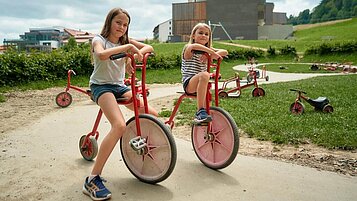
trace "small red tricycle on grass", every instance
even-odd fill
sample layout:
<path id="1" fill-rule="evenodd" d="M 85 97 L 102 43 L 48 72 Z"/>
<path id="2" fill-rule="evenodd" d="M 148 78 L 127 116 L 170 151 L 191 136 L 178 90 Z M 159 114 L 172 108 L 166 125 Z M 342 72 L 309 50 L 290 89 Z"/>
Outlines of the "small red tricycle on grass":
<path id="1" fill-rule="evenodd" d="M 242 88 L 243 89 L 252 86 L 254 86 L 254 89 L 252 91 L 252 96 L 255 97 L 265 96 L 265 92 L 264 89 L 258 86 L 256 71 L 252 71 L 252 74 L 254 82 L 250 83 L 248 81 L 244 81 L 240 80 L 239 73 L 236 73 L 235 76 L 224 81 L 222 85 L 222 89 L 221 87 L 218 92 L 219 97 L 225 98 L 228 97 L 240 97 Z M 230 82 L 235 82 L 237 86 L 231 89 L 227 90 L 227 86 Z M 246 83 L 245 85 L 241 85 L 242 82 Z"/>
<path id="2" fill-rule="evenodd" d="M 76 75 L 75 71 L 71 69 L 67 71 L 67 84 L 64 92 L 60 92 L 56 97 L 55 100 L 57 105 L 60 107 L 64 108 L 69 106 L 72 102 L 72 96 L 68 91 L 71 89 L 73 89 L 79 92 L 83 93 L 87 95 L 91 98 L 91 92 L 88 88 L 88 90 L 85 90 L 76 86 L 71 85 L 71 74 L 72 74 Z"/>
<path id="3" fill-rule="evenodd" d="M 217 63 L 212 63 L 210 56 L 206 53 L 199 52 L 207 57 L 207 70 L 209 74 L 211 68 L 216 68 L 216 74 L 213 82 L 215 91 L 214 106 L 210 106 L 210 102 L 213 101 L 211 91 L 212 82 L 208 82 L 207 93 L 205 103 L 207 113 L 212 116 L 212 122 L 207 123 L 195 124 L 192 125 L 191 136 L 192 144 L 196 155 L 204 165 L 212 169 L 221 169 L 226 167 L 233 162 L 238 152 L 239 144 L 239 137 L 238 128 L 234 120 L 230 114 L 222 108 L 219 107 L 218 92 L 218 83 L 220 66 L 221 60 L 218 60 Z M 171 130 L 174 126 L 174 119 L 180 105 L 184 98 L 196 98 L 196 96 L 183 93 L 179 98 L 169 118 L 165 123 L 171 127 Z"/>
<path id="4" fill-rule="evenodd" d="M 290 109 L 291 113 L 296 114 L 303 114 L 305 110 L 305 106 L 304 105 L 302 102 L 302 100 L 304 100 L 309 103 L 309 104 L 315 108 L 315 110 L 324 112 L 325 113 L 332 113 L 334 110 L 332 106 L 332 105 L 329 104 L 329 100 L 325 97 L 319 97 L 316 99 L 312 99 L 308 97 L 303 95 L 304 94 L 306 94 L 306 92 L 296 89 L 290 89 L 290 91 L 294 91 L 297 92 L 297 96 L 294 102 L 294 103 L 291 104 Z"/>
<path id="5" fill-rule="evenodd" d="M 145 91 L 145 86 L 146 64 L 149 53 L 144 55 L 144 59 L 142 64 L 136 64 L 133 55 L 125 53 L 113 55 L 109 58 L 113 60 L 128 57 L 130 58 L 133 69 L 134 69 L 131 76 L 131 83 L 135 83 L 136 71 L 138 68 L 142 68 L 142 80 L 140 86 L 133 84 L 131 86 L 132 98 L 129 100 L 125 98 L 121 98 L 117 99 L 117 104 L 122 105 L 133 104 L 134 112 L 134 116 L 126 122 L 126 130 L 121 139 L 120 140 L 120 150 L 124 163 L 132 174 L 141 181 L 152 184 L 160 182 L 169 177 L 175 167 L 177 156 L 176 144 L 169 128 L 161 121 L 148 113 L 148 109 L 147 94 L 141 92 Z M 100 108 L 92 130 L 92 131 L 80 138 L 79 145 L 79 149 L 81 154 L 85 160 L 92 160 L 96 157 L 98 150 L 98 146 L 97 141 L 99 137 L 98 127 L 103 113 Z M 140 98 L 142 96 L 145 114 L 139 114 Z M 142 91 L 138 91 L 138 87 L 142 87 Z"/>

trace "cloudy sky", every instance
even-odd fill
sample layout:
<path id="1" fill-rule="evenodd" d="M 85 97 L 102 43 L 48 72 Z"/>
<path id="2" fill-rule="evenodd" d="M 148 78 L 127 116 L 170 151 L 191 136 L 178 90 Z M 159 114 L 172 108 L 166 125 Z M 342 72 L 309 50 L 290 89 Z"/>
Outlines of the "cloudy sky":
<path id="1" fill-rule="evenodd" d="M 2 45 L 4 38 L 9 39 L 18 39 L 20 34 L 29 31 L 29 28 L 37 28 L 59 26 L 96 33 L 100 32 L 106 15 L 111 8 L 117 7 L 121 7 L 127 10 L 131 16 L 132 20 L 129 31 L 130 37 L 137 38 L 152 38 L 152 32 L 155 26 L 171 18 L 171 7 L 172 3 L 188 2 L 185 0 L 91 0 L 0 0 L 0 45 Z M 288 17 L 291 14 L 295 16 L 305 9 L 311 10 L 319 4 L 321 0 L 267 0 L 267 2 L 273 2 L 275 5 L 274 12 L 286 12 Z"/>

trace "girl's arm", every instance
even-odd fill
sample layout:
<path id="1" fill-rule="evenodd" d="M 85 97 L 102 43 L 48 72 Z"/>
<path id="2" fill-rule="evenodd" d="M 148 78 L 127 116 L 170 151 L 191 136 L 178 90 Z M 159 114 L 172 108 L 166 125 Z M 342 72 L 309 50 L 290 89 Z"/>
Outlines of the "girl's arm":
<path id="1" fill-rule="evenodd" d="M 149 45 L 139 42 L 133 39 L 129 39 L 130 44 L 132 44 L 138 48 L 140 52 L 140 53 L 144 55 L 145 53 L 152 52 L 154 51 L 153 47 Z"/>
<path id="2" fill-rule="evenodd" d="M 218 49 L 212 48 L 215 52 L 216 50 L 216 53 L 223 57 L 227 56 L 228 55 L 228 51 L 224 49 Z"/>
<path id="3" fill-rule="evenodd" d="M 116 47 L 105 49 L 104 48 L 101 43 L 100 41 L 95 41 L 93 44 L 93 46 L 94 54 L 97 55 L 100 60 L 108 60 L 111 55 L 116 54 L 123 52 L 131 51 L 134 53 L 139 53 L 139 49 L 134 45 L 129 43 L 130 44 L 121 45 Z"/>
<path id="4" fill-rule="evenodd" d="M 193 54 L 193 52 L 191 51 L 195 50 L 207 52 L 209 54 L 215 59 L 221 58 L 223 57 L 219 54 L 213 49 L 212 49 L 200 44 L 195 43 L 193 44 L 187 44 L 185 47 L 183 55 L 184 59 L 187 59 L 192 58 Z"/>

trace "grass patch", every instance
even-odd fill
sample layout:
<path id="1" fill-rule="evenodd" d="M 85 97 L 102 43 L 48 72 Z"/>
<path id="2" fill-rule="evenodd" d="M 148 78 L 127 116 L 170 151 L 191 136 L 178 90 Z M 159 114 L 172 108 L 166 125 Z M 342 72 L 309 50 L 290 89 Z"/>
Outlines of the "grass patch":
<path id="1" fill-rule="evenodd" d="M 251 94 L 252 87 L 243 90 L 240 98 L 235 98 L 221 99 L 220 106 L 229 112 L 233 117 L 239 128 L 243 129 L 248 135 L 257 139 L 271 141 L 278 144 L 298 144 L 313 143 L 327 148 L 346 149 L 348 150 L 357 148 L 357 121 L 356 117 L 357 109 L 357 92 L 357 86 L 352 84 L 357 82 L 357 75 L 341 75 L 335 76 L 319 77 L 305 80 L 282 83 L 269 84 L 260 86 L 266 91 L 266 96 L 261 98 L 253 98 Z M 304 115 L 298 116 L 292 115 L 289 110 L 290 104 L 294 101 L 296 94 L 290 91 L 289 88 L 297 88 L 306 91 L 308 96 L 314 99 L 320 96 L 327 96 L 335 110 L 332 114 L 326 114 L 316 111 L 308 103 L 304 102 L 306 107 Z M 189 124 L 196 110 L 195 100 L 186 99 L 180 107 L 179 115 Z"/>

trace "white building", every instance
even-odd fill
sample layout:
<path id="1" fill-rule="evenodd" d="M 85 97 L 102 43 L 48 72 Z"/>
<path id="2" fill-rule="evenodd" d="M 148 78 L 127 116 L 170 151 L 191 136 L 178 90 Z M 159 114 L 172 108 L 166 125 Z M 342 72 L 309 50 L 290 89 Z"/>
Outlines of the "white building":
<path id="1" fill-rule="evenodd" d="M 170 36 L 172 36 L 172 20 L 170 19 L 156 26 L 153 32 L 154 32 L 154 39 L 158 39 L 161 42 L 166 42 L 168 41 Z"/>

